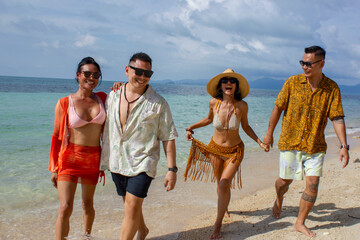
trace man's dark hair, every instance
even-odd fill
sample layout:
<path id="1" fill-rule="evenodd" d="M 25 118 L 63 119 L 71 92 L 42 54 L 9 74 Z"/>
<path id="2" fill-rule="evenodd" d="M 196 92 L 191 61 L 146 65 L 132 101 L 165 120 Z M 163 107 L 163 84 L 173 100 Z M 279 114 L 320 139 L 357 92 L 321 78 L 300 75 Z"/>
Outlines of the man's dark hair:
<path id="1" fill-rule="evenodd" d="M 313 46 L 305 48 L 305 53 L 315 53 L 315 56 L 319 56 L 323 57 L 324 60 L 325 58 L 326 53 L 324 49 L 318 46 Z"/>
<path id="2" fill-rule="evenodd" d="M 145 62 L 149 62 L 151 66 L 152 64 L 152 60 L 149 55 L 146 55 L 148 54 L 141 52 L 137 52 L 139 53 L 136 53 L 130 58 L 129 63 L 131 62 L 135 62 L 136 60 L 140 60 Z"/>

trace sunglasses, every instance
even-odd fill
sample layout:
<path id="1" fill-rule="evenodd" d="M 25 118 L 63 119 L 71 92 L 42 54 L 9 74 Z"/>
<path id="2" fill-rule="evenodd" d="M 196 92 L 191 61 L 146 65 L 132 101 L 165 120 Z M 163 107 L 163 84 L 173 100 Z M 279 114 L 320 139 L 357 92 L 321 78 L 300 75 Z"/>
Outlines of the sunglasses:
<path id="1" fill-rule="evenodd" d="M 324 60 L 320 60 L 313 62 L 308 62 L 301 60 L 299 62 L 301 66 L 305 66 L 304 65 L 309 68 L 311 68 L 313 64 L 317 63 L 321 61 L 322 61 Z"/>
<path id="2" fill-rule="evenodd" d="M 235 83 L 238 81 L 236 78 L 223 78 L 219 81 L 222 83 L 224 83 L 224 84 L 229 82 L 230 80 L 230 83 L 234 84 Z"/>
<path id="3" fill-rule="evenodd" d="M 153 72 L 152 70 L 146 70 L 134 67 L 129 65 L 130 68 L 134 70 L 135 70 L 135 74 L 138 76 L 142 76 L 144 74 L 145 77 L 150 78 L 152 76 Z"/>
<path id="4" fill-rule="evenodd" d="M 82 72 L 86 78 L 90 78 L 88 77 L 93 76 L 94 79 L 99 79 L 101 75 L 101 73 L 99 72 L 82 71 Z"/>

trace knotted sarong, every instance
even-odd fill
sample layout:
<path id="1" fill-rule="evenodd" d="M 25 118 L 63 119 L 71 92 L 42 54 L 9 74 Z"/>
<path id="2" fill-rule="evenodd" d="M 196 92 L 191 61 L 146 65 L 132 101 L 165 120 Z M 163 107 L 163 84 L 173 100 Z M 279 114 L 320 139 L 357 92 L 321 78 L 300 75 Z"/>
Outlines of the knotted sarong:
<path id="1" fill-rule="evenodd" d="M 216 176 L 221 175 L 222 171 L 227 167 L 229 163 L 233 163 L 236 162 L 239 166 L 239 167 L 232 181 L 231 188 L 235 188 L 235 181 L 239 189 L 242 187 L 241 178 L 241 167 L 240 165 L 242 161 L 244 153 L 244 145 L 242 142 L 239 144 L 232 147 L 225 147 L 217 144 L 211 139 L 210 143 L 207 145 L 193 138 L 186 169 L 184 175 L 186 181 L 188 177 L 193 181 L 196 180 L 207 182 L 210 177 L 212 183 L 216 181 Z"/>
<path id="2" fill-rule="evenodd" d="M 99 168 L 101 152 L 101 146 L 96 147 L 84 146 L 74 144 L 69 142 L 62 156 L 60 156 L 59 160 L 58 181 L 68 181 L 76 183 L 76 182 L 80 182 L 83 184 L 96 185 L 99 177 Z"/>

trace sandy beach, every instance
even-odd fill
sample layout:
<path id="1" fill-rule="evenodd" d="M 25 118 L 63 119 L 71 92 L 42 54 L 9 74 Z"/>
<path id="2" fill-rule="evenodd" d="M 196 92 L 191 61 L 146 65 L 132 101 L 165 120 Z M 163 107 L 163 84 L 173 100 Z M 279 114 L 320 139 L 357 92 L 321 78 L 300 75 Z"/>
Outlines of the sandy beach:
<path id="1" fill-rule="evenodd" d="M 242 173 L 243 189 L 232 190 L 232 198 L 229 206 L 230 218 L 224 220 L 223 227 L 223 233 L 224 239 L 308 239 L 304 236 L 292 230 L 297 214 L 300 197 L 305 185 L 305 181 L 297 181 L 292 184 L 289 191 L 285 196 L 282 215 L 282 219 L 274 219 L 271 215 L 271 210 L 275 197 L 274 182 L 278 175 L 278 151 L 276 147 L 268 153 L 258 151 L 252 152 L 246 152 L 242 165 Z M 176 189 L 170 192 L 166 192 L 163 186 L 163 176 L 159 176 L 154 180 L 144 204 L 143 208 L 145 219 L 150 231 L 147 239 L 158 240 L 176 239 L 180 240 L 201 239 L 209 239 L 216 216 L 217 197 L 215 183 L 189 182 L 184 182 L 181 174 L 179 174 Z M 321 179 L 318 198 L 305 224 L 317 233 L 316 239 L 357 239 L 360 234 L 360 208 L 359 204 L 360 188 L 359 172 L 360 168 L 360 138 L 359 134 L 348 135 L 348 141 L 351 146 L 349 165 L 343 170 L 338 159 L 338 141 L 336 137 L 328 138 L 328 152 L 326 156 L 323 175 Z M 47 208 L 27 210 L 15 215 L 10 212 L 0 212 L 0 239 L 53 239 L 55 235 L 54 225 L 56 220 L 58 204 L 55 198 L 53 205 Z M 122 200 L 116 195 L 111 178 L 107 172 L 107 180 L 105 188 L 99 185 L 95 197 L 96 218 L 93 229 L 93 239 L 100 240 L 114 240 L 118 238 L 124 212 Z M 82 191 L 77 191 L 74 210 L 71 220 L 71 229 L 69 239 L 81 239 L 82 229 L 82 213 L 79 198 Z"/>
<path id="2" fill-rule="evenodd" d="M 359 239 L 360 231 L 360 205 L 359 207 L 360 185 L 359 175 L 360 169 L 360 137 L 358 134 L 348 135 L 348 142 L 352 147 L 350 153 L 351 158 L 348 166 L 344 169 L 341 168 L 338 155 L 338 142 L 337 138 L 331 138 L 327 139 L 328 145 L 328 151 L 325 162 L 323 176 L 320 181 L 319 192 L 317 200 L 313 209 L 309 214 L 306 224 L 309 228 L 317 233 L 316 239 L 330 239 L 343 240 Z M 223 221 L 223 233 L 224 239 L 251 239 L 255 240 L 260 239 L 309 239 L 300 233 L 293 231 L 293 226 L 297 216 L 300 197 L 305 185 L 305 181 L 294 181 L 284 199 L 282 216 L 281 219 L 274 219 L 271 215 L 271 208 L 275 198 L 275 192 L 274 187 L 267 188 L 241 198 L 233 197 L 229 207 L 231 218 Z M 187 229 L 181 233 L 177 239 L 181 240 L 190 239 L 209 239 L 214 221 L 216 216 L 216 211 L 213 209 L 193 219 L 188 225 Z M 262 179 L 262 174 L 257 176 Z M 273 180 L 270 185 L 274 184 Z"/>

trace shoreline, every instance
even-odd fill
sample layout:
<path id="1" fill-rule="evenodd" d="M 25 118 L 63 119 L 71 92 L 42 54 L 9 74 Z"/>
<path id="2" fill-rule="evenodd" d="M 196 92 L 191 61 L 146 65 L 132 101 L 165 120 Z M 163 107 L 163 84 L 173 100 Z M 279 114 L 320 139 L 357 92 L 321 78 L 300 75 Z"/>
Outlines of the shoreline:
<path id="1" fill-rule="evenodd" d="M 271 209 L 275 196 L 274 183 L 278 175 L 278 149 L 276 148 L 267 153 L 260 151 L 262 150 L 246 152 L 242 165 L 242 173 L 243 189 L 233 189 L 229 209 L 231 217 L 224 222 L 223 229 L 224 239 L 308 239 L 300 234 L 291 230 L 297 214 L 299 200 L 304 187 L 304 181 L 294 181 L 285 197 L 284 203 L 283 218 L 275 221 L 271 216 Z M 143 207 L 145 221 L 150 231 L 147 239 L 155 240 L 184 239 L 209 239 L 216 216 L 217 199 L 215 183 L 206 183 L 195 181 L 184 182 L 183 171 L 179 171 L 177 185 L 173 191 L 167 192 L 163 186 L 164 175 L 156 177 L 151 186 Z M 347 216 L 360 217 L 360 209 L 357 200 L 360 193 L 360 182 L 357 177 L 360 170 L 360 163 L 353 163 L 355 159 L 360 157 L 360 132 L 347 135 L 350 146 L 350 162 L 346 168 L 342 170 L 338 158 L 338 141 L 336 137 L 327 137 L 328 149 L 325 159 L 323 176 L 320 183 L 318 200 L 309 215 L 307 225 L 318 234 L 317 238 L 338 239 L 353 239 L 360 234 L 360 220 Z M 57 199 L 53 204 L 46 205 L 39 209 L 31 209 L 14 214 L 10 211 L 0 211 L 1 218 L 0 222 L 1 228 L 0 239 L 48 239 L 55 235 L 55 225 L 58 207 Z M 122 199 L 116 195 L 110 174 L 107 173 L 107 182 L 104 188 L 100 183 L 95 194 L 94 204 L 96 215 L 92 235 L 94 240 L 112 240 L 118 239 L 124 211 Z M 69 240 L 81 239 L 83 226 L 81 205 L 80 201 L 81 189 L 79 185 L 74 204 Z"/>

